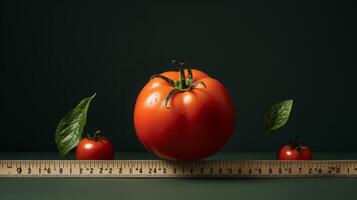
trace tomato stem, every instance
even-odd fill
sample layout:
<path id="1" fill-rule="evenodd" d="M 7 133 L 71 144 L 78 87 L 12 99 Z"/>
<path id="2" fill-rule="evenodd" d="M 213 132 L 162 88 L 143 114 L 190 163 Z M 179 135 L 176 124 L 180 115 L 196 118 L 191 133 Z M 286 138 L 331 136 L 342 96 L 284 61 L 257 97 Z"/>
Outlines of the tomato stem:
<path id="1" fill-rule="evenodd" d="M 176 60 L 172 60 L 171 63 L 176 65 L 178 69 L 180 74 L 180 78 L 176 81 L 169 78 L 165 76 L 158 74 L 153 75 L 150 79 L 151 80 L 155 78 L 159 78 L 162 79 L 175 88 L 169 92 L 169 93 L 165 99 L 165 107 L 168 108 L 168 103 L 172 96 L 178 92 L 188 91 L 192 89 L 199 84 L 202 84 L 206 89 L 206 84 L 202 81 L 193 82 L 193 75 L 191 67 L 187 64 L 183 62 L 180 62 Z M 185 70 L 186 69 L 188 74 L 188 78 L 186 80 L 185 74 Z"/>
<path id="2" fill-rule="evenodd" d="M 180 74 L 179 83 L 179 88 L 183 89 L 187 88 L 185 74 L 184 69 L 181 64 L 181 63 L 176 60 L 172 60 L 172 63 L 176 65 L 178 69 Z"/>
<path id="3" fill-rule="evenodd" d="M 189 65 L 183 62 L 180 63 L 181 66 L 185 66 L 187 70 L 188 74 L 188 79 L 186 80 L 186 84 L 188 85 L 192 85 L 193 80 L 193 76 L 191 68 Z"/>

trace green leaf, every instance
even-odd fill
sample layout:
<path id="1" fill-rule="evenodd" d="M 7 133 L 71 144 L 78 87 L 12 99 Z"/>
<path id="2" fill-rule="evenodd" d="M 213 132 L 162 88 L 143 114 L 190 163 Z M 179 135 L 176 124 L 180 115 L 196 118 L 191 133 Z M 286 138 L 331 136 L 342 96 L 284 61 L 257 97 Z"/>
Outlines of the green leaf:
<path id="1" fill-rule="evenodd" d="M 82 136 L 83 131 L 86 124 L 87 118 L 87 113 L 90 103 L 96 94 L 94 95 L 83 99 L 78 105 L 65 115 L 63 119 L 59 123 L 56 130 L 55 137 L 55 141 L 59 152 L 61 156 L 65 155 L 72 149 L 77 146 Z"/>
<path id="2" fill-rule="evenodd" d="M 271 132 L 269 131 L 275 130 L 285 125 L 289 118 L 290 113 L 292 108 L 293 102 L 293 100 L 287 100 L 280 102 L 275 105 L 269 109 L 264 118 L 264 127 L 266 132 Z"/>

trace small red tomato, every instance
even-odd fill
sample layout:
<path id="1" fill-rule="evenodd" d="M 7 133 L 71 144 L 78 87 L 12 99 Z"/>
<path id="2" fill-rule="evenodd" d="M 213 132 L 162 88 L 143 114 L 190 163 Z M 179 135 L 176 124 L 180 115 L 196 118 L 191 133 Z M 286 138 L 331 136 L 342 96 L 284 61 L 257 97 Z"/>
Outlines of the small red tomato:
<path id="1" fill-rule="evenodd" d="M 277 160 L 312 160 L 312 152 L 309 147 L 308 147 L 297 140 L 298 138 L 297 136 L 297 138 L 288 144 L 284 145 L 279 151 L 277 156 Z"/>
<path id="2" fill-rule="evenodd" d="M 93 137 L 88 136 L 88 137 L 83 138 L 79 143 L 76 150 L 76 159 L 79 160 L 110 160 L 114 159 L 114 156 L 115 152 L 112 143 L 107 139 L 109 138 L 100 136 L 99 131 L 97 131 L 94 135 Z"/>

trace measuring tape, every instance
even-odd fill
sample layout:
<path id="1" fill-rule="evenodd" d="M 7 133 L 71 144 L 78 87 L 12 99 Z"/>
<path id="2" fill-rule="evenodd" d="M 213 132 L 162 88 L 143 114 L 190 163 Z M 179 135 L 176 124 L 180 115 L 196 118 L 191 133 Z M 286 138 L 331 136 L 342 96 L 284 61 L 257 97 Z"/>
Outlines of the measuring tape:
<path id="1" fill-rule="evenodd" d="M 228 178 L 251 177 L 347 177 L 357 177 L 357 160 L 326 160 L 304 161 L 288 161 L 266 160 L 204 160 L 189 162 L 182 162 L 162 160 L 101 160 L 94 161 L 64 160 L 0 160 L 0 177 L 93 177 L 142 178 L 182 178 L 186 177 L 190 178 L 199 177 Z"/>

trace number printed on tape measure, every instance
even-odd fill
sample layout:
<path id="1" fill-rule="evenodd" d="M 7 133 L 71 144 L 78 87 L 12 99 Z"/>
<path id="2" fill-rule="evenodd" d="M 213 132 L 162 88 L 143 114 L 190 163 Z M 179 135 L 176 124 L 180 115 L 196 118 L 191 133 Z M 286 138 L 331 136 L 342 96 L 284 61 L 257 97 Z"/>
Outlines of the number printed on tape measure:
<path id="1" fill-rule="evenodd" d="M 88 161 L 66 160 L 0 160 L 0 177 L 119 177 L 128 178 L 126 177 L 161 178 L 200 177 L 262 177 L 357 177 L 357 160 L 326 160 L 304 161 L 287 161 L 265 160 L 205 160 L 190 162 L 181 162 L 161 160 L 116 160 Z"/>

